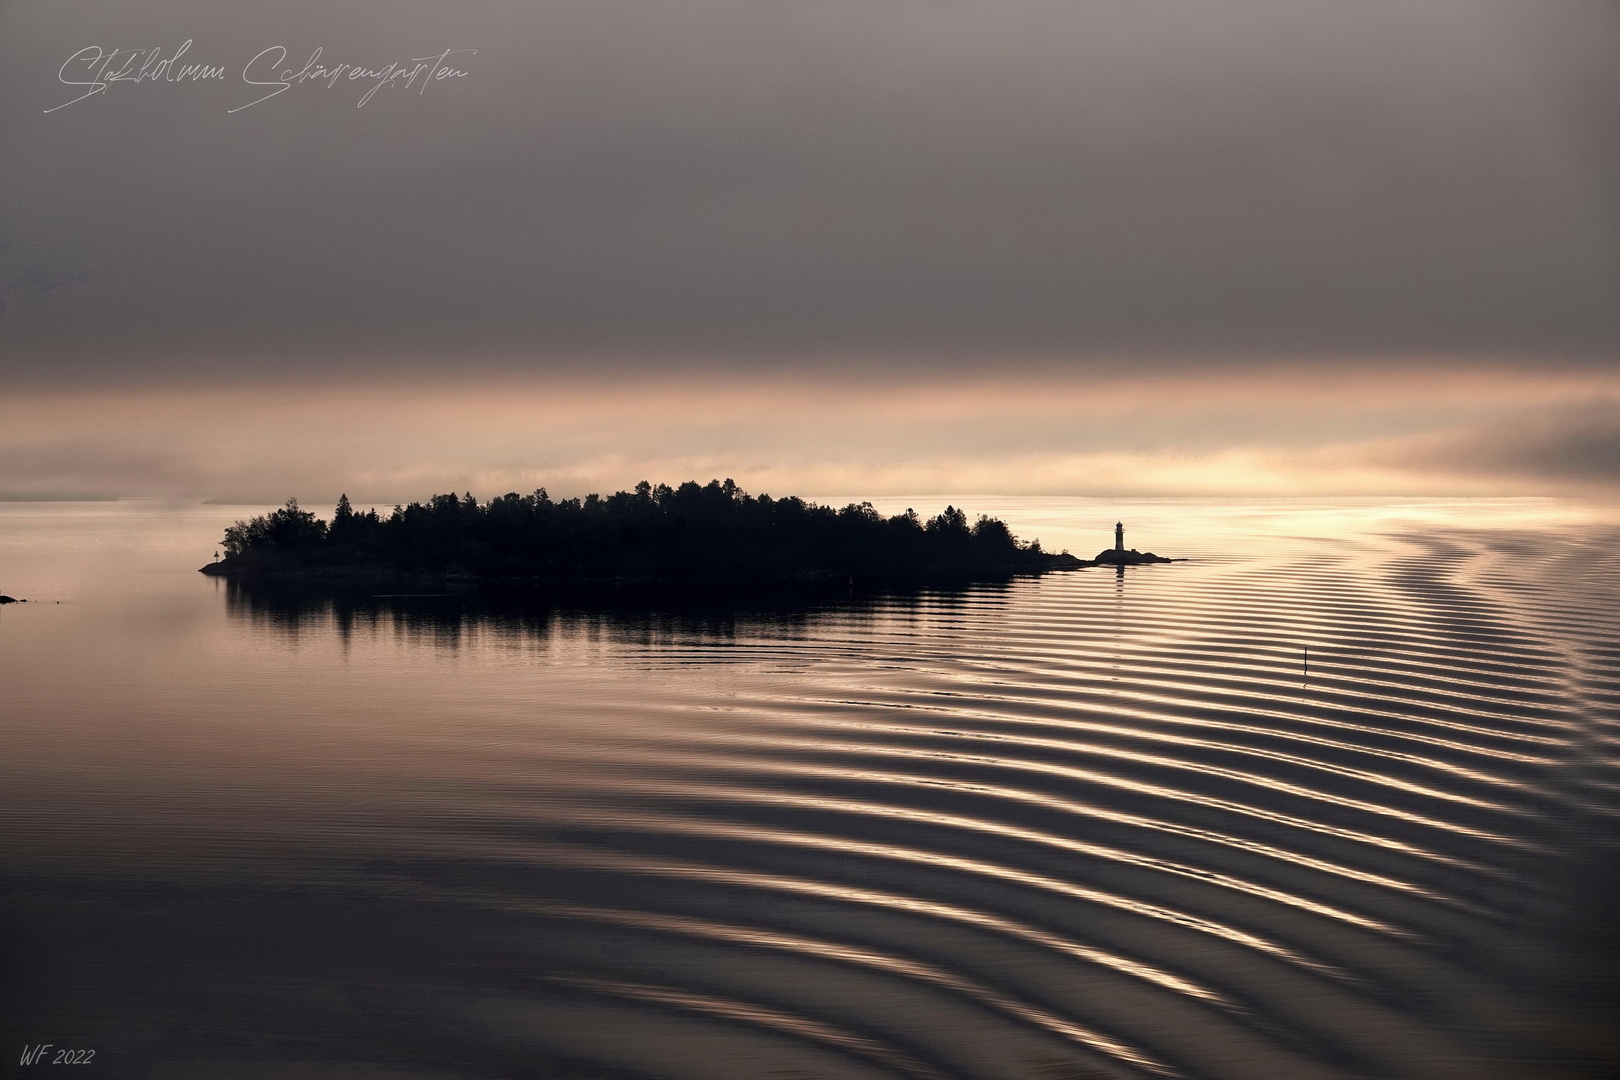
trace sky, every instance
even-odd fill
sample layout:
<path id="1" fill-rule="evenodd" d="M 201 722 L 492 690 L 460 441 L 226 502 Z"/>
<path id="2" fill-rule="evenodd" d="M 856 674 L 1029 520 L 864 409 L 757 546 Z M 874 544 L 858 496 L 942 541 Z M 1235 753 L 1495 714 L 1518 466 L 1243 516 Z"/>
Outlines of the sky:
<path id="1" fill-rule="evenodd" d="M 439 490 L 579 492 L 729 475 L 753 491 L 1122 495 L 1419 494 L 1620 496 L 1620 8 L 1613 0 L 1052 0 L 606 0 L 439 3 L 293 0 L 257 9 L 189 1 L 4 0 L 0 24 L 0 498 L 161 495 L 240 501 L 407 500 Z"/>

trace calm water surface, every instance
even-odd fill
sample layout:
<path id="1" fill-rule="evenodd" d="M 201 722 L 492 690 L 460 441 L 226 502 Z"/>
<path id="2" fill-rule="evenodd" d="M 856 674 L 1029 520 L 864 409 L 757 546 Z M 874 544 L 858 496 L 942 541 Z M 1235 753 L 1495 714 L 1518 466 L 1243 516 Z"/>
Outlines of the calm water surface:
<path id="1" fill-rule="evenodd" d="M 1234 503 L 964 499 L 1052 547 L 1094 553 L 1123 514 L 1129 543 L 1194 561 L 768 611 L 482 610 L 434 597 L 326 600 L 246 593 L 196 573 L 239 508 L 157 503 L 0 504 L 0 590 L 33 601 L 0 609 L 0 1060 L 12 1066 L 25 1043 L 97 1049 L 86 1075 L 171 1077 L 1036 1078 L 1614 1077 L 1616 706 L 1620 698 L 1620 522 L 1601 509 L 1551 501 Z"/>

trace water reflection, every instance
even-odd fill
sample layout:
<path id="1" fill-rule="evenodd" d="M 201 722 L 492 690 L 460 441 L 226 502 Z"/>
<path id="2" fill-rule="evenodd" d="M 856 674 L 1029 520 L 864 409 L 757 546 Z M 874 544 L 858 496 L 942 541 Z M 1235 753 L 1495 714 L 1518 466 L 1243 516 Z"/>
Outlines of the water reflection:
<path id="1" fill-rule="evenodd" d="M 813 632 L 818 621 L 868 621 L 881 612 L 890 616 L 909 609 L 949 612 L 970 602 L 1009 593 L 1009 581 L 880 590 L 841 585 L 726 590 L 700 586 L 659 588 L 585 588 L 553 591 L 494 589 L 431 593 L 379 593 L 372 590 L 231 579 L 224 583 L 226 609 L 231 618 L 257 630 L 293 635 L 334 634 L 346 643 L 355 635 L 402 634 L 451 646 L 472 637 L 512 637 L 544 640 L 556 635 L 581 635 L 632 646 L 692 639 L 732 639 L 771 635 L 801 637 Z"/>
<path id="2" fill-rule="evenodd" d="M 5 949 L 15 973 L 0 1005 L 7 1040 L 101 1045 L 115 1076 L 857 1077 L 1566 1078 L 1603 1076 L 1615 1063 L 1614 823 L 1620 803 L 1619 533 L 1605 523 L 1429 503 L 1404 527 L 1397 507 L 1166 509 L 1193 524 L 1242 521 L 1249 543 L 1181 565 L 1061 575 L 910 595 L 630 598 L 592 606 L 570 597 L 377 596 L 254 588 L 197 579 L 192 566 L 104 600 L 0 615 L 0 674 L 5 678 Z"/>

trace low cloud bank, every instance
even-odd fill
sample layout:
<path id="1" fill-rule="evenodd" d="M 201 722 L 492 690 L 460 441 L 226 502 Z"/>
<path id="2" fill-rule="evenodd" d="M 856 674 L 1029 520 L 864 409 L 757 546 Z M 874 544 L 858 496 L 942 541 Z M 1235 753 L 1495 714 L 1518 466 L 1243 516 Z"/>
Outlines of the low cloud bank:
<path id="1" fill-rule="evenodd" d="M 1620 381 L 1435 370 L 1321 380 L 1274 372 L 1241 379 L 1157 378 L 1014 383 L 1005 380 L 930 384 L 721 382 L 630 385 L 543 383 L 371 390 L 319 388 L 96 395 L 67 392 L 11 396 L 0 405 L 0 498 L 60 497 L 64 494 L 191 497 L 265 504 L 294 496 L 316 505 L 345 492 L 358 502 L 385 506 L 449 489 L 488 495 L 545 487 L 558 496 L 629 487 L 642 478 L 667 482 L 730 476 L 754 492 L 961 493 L 1113 495 L 1579 495 L 1609 500 L 1620 496 Z"/>
<path id="2" fill-rule="evenodd" d="M 1495 480 L 1509 487 L 1535 483 L 1560 492 L 1578 490 L 1597 492 L 1620 490 L 1620 397 L 1601 397 L 1588 400 L 1531 409 L 1470 428 L 1419 440 L 1395 453 L 1381 455 L 1390 467 Z"/>

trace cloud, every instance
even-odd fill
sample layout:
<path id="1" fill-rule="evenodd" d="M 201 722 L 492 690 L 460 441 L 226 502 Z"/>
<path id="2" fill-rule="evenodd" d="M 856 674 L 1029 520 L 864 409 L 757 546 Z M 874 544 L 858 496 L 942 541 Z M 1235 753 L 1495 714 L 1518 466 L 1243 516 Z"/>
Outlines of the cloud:
<path id="1" fill-rule="evenodd" d="M 1620 10 L 1606 0 L 1527 5 L 1515 0 L 1227 0 L 1220 4 L 1073 3 L 1069 0 L 834 0 L 782 5 L 743 0 L 496 0 L 461 6 L 406 0 L 291 0 L 271 6 L 26 0 L 0 6 L 0 250 L 0 496 L 61 492 L 396 501 L 451 488 L 487 493 L 546 485 L 564 494 L 658 479 L 731 475 L 755 490 L 1221 493 L 1614 492 L 1614 403 L 1620 397 Z M 239 65 L 272 44 L 366 65 L 474 46 L 467 79 L 356 104 L 343 89 L 310 84 L 237 114 Z M 59 63 L 84 45 L 175 49 L 186 38 L 233 77 L 209 85 L 127 84 L 60 111 Z"/>
<path id="2" fill-rule="evenodd" d="M 40 223 L 40 228 L 25 228 L 13 217 L 0 217 L 0 318 L 7 316 L 19 305 L 42 305 L 54 298 L 60 289 L 85 286 L 89 280 L 83 237 L 73 230 L 65 214 L 56 212 Z"/>
<path id="3" fill-rule="evenodd" d="M 1620 13 L 1604 2 L 1235 0 L 1220 4 L 1075 4 L 1066 0 L 764 4 L 747 0 L 490 2 L 472 5 L 293 0 L 262 12 L 185 0 L 61 5 L 34 1 L 0 7 L 0 126 L 13 167 L 0 174 L 0 204 L 54 259 L 81 241 L 84 281 L 0 318 L 0 374 L 17 384 L 232 378 L 273 368 L 290 378 L 475 369 L 553 373 L 606 365 L 632 371 L 1072 370 L 1079 367 L 1243 367 L 1255 358 L 1333 368 L 1367 357 L 1520 358 L 1526 365 L 1611 365 L 1620 345 L 1620 128 Z M 468 78 L 419 96 L 377 96 L 363 108 L 316 84 L 232 116 L 235 86 L 128 85 L 55 113 L 57 65 L 85 44 L 175 46 L 186 36 L 198 58 L 236 64 L 269 44 L 367 63 L 460 44 L 479 48 Z"/>
<path id="4" fill-rule="evenodd" d="M 1528 482 L 1554 491 L 1595 490 L 1612 494 L 1620 488 L 1620 397 L 1604 396 L 1521 411 L 1460 431 L 1420 439 L 1382 457 L 1388 464 L 1465 476 L 1490 477 L 1503 484 L 1518 486 Z"/>
<path id="5" fill-rule="evenodd" d="M 291 495 L 318 504 L 345 492 L 358 501 L 387 505 L 453 489 L 483 496 L 544 486 L 560 496 L 626 487 L 643 478 L 669 482 L 731 476 L 754 492 L 892 494 L 949 492 L 1107 495 L 1470 494 L 1581 492 L 1612 497 L 1620 490 L 1615 454 L 1620 377 L 1411 366 L 1325 376 L 1280 368 L 1264 371 L 1047 377 L 978 376 L 944 380 L 753 377 L 725 380 L 585 378 L 469 379 L 428 383 L 86 391 L 69 389 L 12 393 L 0 402 L 0 494 L 77 491 L 279 502 Z"/>

